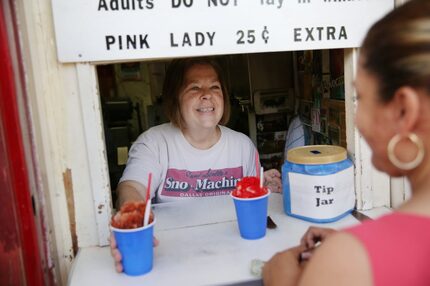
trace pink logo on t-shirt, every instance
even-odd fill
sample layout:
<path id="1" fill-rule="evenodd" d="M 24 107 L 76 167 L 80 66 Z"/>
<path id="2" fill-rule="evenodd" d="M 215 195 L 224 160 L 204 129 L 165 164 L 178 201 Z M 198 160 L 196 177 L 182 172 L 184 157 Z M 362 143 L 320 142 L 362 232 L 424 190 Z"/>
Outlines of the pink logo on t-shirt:
<path id="1" fill-rule="evenodd" d="M 211 169 L 199 171 L 193 171 L 173 169 L 168 169 L 163 187 L 160 195 L 176 197 L 203 197 L 212 196 L 227 195 L 235 188 L 236 184 L 243 176 L 243 171 L 241 165 L 240 167 L 221 169 L 216 169 L 218 170 Z"/>

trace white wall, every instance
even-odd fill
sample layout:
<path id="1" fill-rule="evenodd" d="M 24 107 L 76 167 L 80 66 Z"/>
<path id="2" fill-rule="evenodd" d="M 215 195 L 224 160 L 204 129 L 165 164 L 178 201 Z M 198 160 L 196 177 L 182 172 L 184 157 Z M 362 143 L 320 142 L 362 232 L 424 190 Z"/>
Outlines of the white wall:
<path id="1" fill-rule="evenodd" d="M 387 175 L 376 170 L 371 163 L 371 150 L 360 134 L 355 126 L 354 119 L 356 107 L 355 99 L 356 95 L 353 85 L 357 64 L 359 49 L 346 49 L 345 52 L 345 104 L 347 144 L 347 149 L 353 160 L 355 165 L 355 186 L 357 198 L 357 209 L 365 210 L 381 206 L 390 206 L 390 179 Z"/>

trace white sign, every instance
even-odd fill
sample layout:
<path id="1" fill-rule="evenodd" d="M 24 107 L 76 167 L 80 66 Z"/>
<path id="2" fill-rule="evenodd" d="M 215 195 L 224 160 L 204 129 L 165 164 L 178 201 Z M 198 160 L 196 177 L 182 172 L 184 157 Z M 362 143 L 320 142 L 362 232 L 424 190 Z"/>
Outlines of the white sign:
<path id="1" fill-rule="evenodd" d="M 309 175 L 297 173 L 289 173 L 290 194 L 291 204 L 291 212 L 292 214 L 317 220 L 323 220 L 335 218 L 354 208 L 355 201 L 354 182 L 354 177 L 353 166 L 337 173 L 329 175 Z"/>
<path id="2" fill-rule="evenodd" d="M 389 11 L 394 8 L 394 0 L 52 0 L 58 55 L 60 62 L 76 62 L 142 59 L 189 56 L 317 49 L 358 47 L 370 25 Z"/>

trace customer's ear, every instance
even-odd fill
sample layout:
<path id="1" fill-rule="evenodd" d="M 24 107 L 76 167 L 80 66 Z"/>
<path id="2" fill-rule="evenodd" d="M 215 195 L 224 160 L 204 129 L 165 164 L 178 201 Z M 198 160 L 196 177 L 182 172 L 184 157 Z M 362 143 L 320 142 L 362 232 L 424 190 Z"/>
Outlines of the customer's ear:
<path id="1" fill-rule="evenodd" d="M 419 92 L 415 89 L 409 86 L 405 86 L 396 90 L 392 103 L 393 110 L 398 132 L 403 133 L 412 132 L 416 126 L 420 111 L 420 101 Z"/>

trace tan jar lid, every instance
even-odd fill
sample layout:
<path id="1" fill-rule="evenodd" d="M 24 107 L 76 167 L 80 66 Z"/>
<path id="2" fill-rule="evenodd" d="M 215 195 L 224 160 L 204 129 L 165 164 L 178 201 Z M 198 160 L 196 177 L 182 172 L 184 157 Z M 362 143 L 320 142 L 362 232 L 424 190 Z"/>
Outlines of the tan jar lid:
<path id="1" fill-rule="evenodd" d="M 326 164 L 339 162 L 347 159 L 347 153 L 345 148 L 339 146 L 327 145 L 307 145 L 309 146 L 297 147 L 289 150 L 287 154 L 287 160 L 292 163 L 301 164 L 308 164 L 312 165 L 317 164 Z"/>

